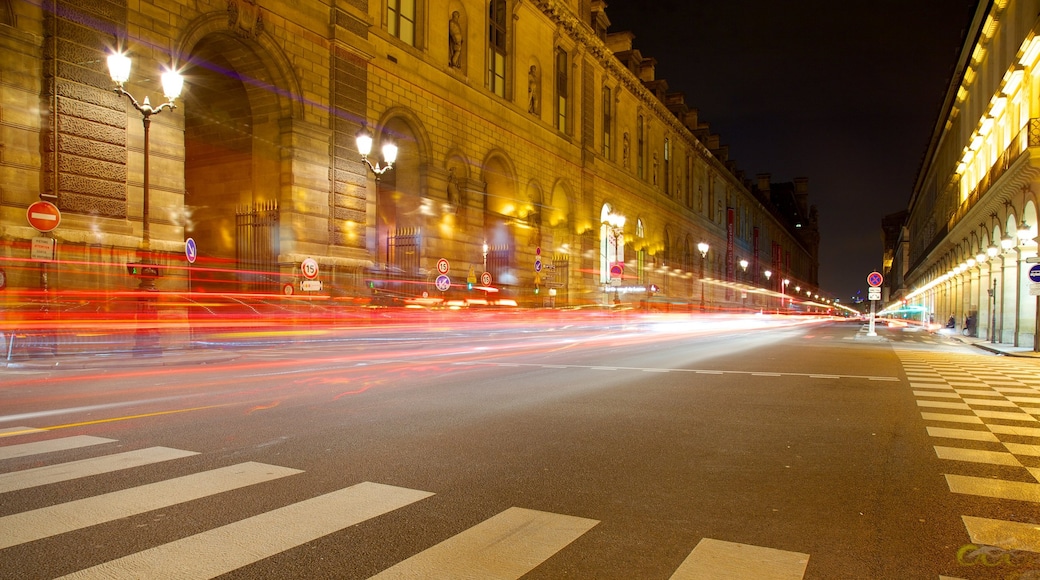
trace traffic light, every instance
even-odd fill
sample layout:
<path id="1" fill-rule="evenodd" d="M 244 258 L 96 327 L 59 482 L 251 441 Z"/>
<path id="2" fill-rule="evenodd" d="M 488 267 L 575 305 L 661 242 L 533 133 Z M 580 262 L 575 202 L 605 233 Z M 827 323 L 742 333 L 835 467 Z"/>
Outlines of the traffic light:
<path id="1" fill-rule="evenodd" d="M 472 290 L 473 288 L 473 284 L 472 282 L 468 282 L 467 284 L 467 288 L 468 290 Z"/>
<path id="2" fill-rule="evenodd" d="M 126 265 L 127 271 L 130 276 L 139 276 L 157 278 L 161 276 L 161 271 L 159 266 L 154 264 L 134 263 L 128 262 Z"/>

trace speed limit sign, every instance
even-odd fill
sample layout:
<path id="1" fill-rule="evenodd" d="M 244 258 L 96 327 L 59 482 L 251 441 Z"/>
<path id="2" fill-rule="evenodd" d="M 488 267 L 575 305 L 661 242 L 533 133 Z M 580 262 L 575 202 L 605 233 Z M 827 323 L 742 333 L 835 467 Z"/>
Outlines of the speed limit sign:
<path id="1" fill-rule="evenodd" d="M 304 277 L 311 280 L 317 277 L 319 269 L 319 266 L 316 260 L 312 258 L 306 258 L 301 265 L 301 271 Z"/>
<path id="2" fill-rule="evenodd" d="M 480 281 L 483 286 L 490 286 L 492 282 L 492 277 L 490 273 L 485 271 L 480 275 Z"/>

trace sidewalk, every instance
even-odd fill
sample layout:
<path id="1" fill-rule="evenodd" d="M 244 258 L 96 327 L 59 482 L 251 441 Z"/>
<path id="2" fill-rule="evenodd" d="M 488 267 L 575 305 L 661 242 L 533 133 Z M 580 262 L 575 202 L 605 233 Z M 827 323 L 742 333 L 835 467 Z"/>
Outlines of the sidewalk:
<path id="1" fill-rule="evenodd" d="M 960 335 L 943 335 L 953 340 L 968 344 L 980 349 L 994 353 L 1009 356 L 1025 358 L 1029 358 L 1040 361 L 1040 352 L 1033 352 L 1032 347 L 1017 347 L 1007 344 L 989 342 L 983 338 L 967 337 Z"/>

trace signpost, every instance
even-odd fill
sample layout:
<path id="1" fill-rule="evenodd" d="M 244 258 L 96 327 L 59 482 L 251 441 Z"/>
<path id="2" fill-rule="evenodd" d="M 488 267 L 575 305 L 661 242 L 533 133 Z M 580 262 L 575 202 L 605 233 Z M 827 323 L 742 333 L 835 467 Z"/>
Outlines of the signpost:
<path id="1" fill-rule="evenodd" d="M 879 273 L 875 271 L 867 275 L 867 282 L 870 287 L 868 290 L 868 297 L 871 306 L 871 310 L 869 324 L 868 336 L 877 336 L 875 329 L 875 303 L 881 299 L 881 286 L 883 282 L 883 276 Z"/>
<path id="2" fill-rule="evenodd" d="M 1030 295 L 1036 296 L 1036 317 L 1034 323 L 1034 337 L 1033 352 L 1040 352 L 1040 263 L 1030 267 L 1028 274 L 1031 282 L 1030 287 Z M 1037 262 L 1037 257 L 1033 257 L 1026 260 L 1031 263 Z"/>

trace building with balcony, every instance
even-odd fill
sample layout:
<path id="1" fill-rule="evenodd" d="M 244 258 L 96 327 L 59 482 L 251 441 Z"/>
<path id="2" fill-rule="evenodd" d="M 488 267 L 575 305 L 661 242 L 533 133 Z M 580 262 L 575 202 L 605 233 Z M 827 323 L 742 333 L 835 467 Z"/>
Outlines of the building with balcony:
<path id="1" fill-rule="evenodd" d="M 708 124 L 655 74 L 656 59 L 641 55 L 630 32 L 613 32 L 603 0 L 318 0 L 300 3 L 248 0 L 49 2 L 0 0 L 0 34 L 4 63 L 0 80 L 0 239 L 8 289 L 119 291 L 138 287 L 126 264 L 155 265 L 159 291 L 318 293 L 395 302 L 420 296 L 465 298 L 477 292 L 531 306 L 613 303 L 719 308 L 795 306 L 786 286 L 818 291 L 818 230 L 805 179 L 777 185 L 746 179 Z M 105 63 L 112 52 L 127 52 L 133 63 L 125 92 L 160 101 L 159 73 L 166 67 L 180 71 L 185 85 L 173 108 L 146 120 L 117 90 Z M 43 234 L 26 223 L 26 208 L 42 199 L 61 209 L 61 226 Z M 32 257 L 31 246 L 41 238 L 53 240 L 54 261 Z M 355 136 L 369 130 L 376 146 L 367 164 L 359 152 Z M 378 152 L 387 141 L 397 145 L 397 157 L 387 171 Z M 185 245 L 190 237 L 197 254 L 189 261 Z"/>
<path id="2" fill-rule="evenodd" d="M 900 282 L 892 298 L 920 307 L 938 322 L 954 316 L 960 329 L 995 342 L 1024 346 L 1035 345 L 1037 309 L 1027 272 L 1037 256 L 1037 201 L 1040 188 L 1040 19 L 1040 2 L 1023 0 L 980 2 L 966 37 L 912 193 L 900 239 L 893 247 L 906 249 L 892 254 L 893 279 Z"/>

